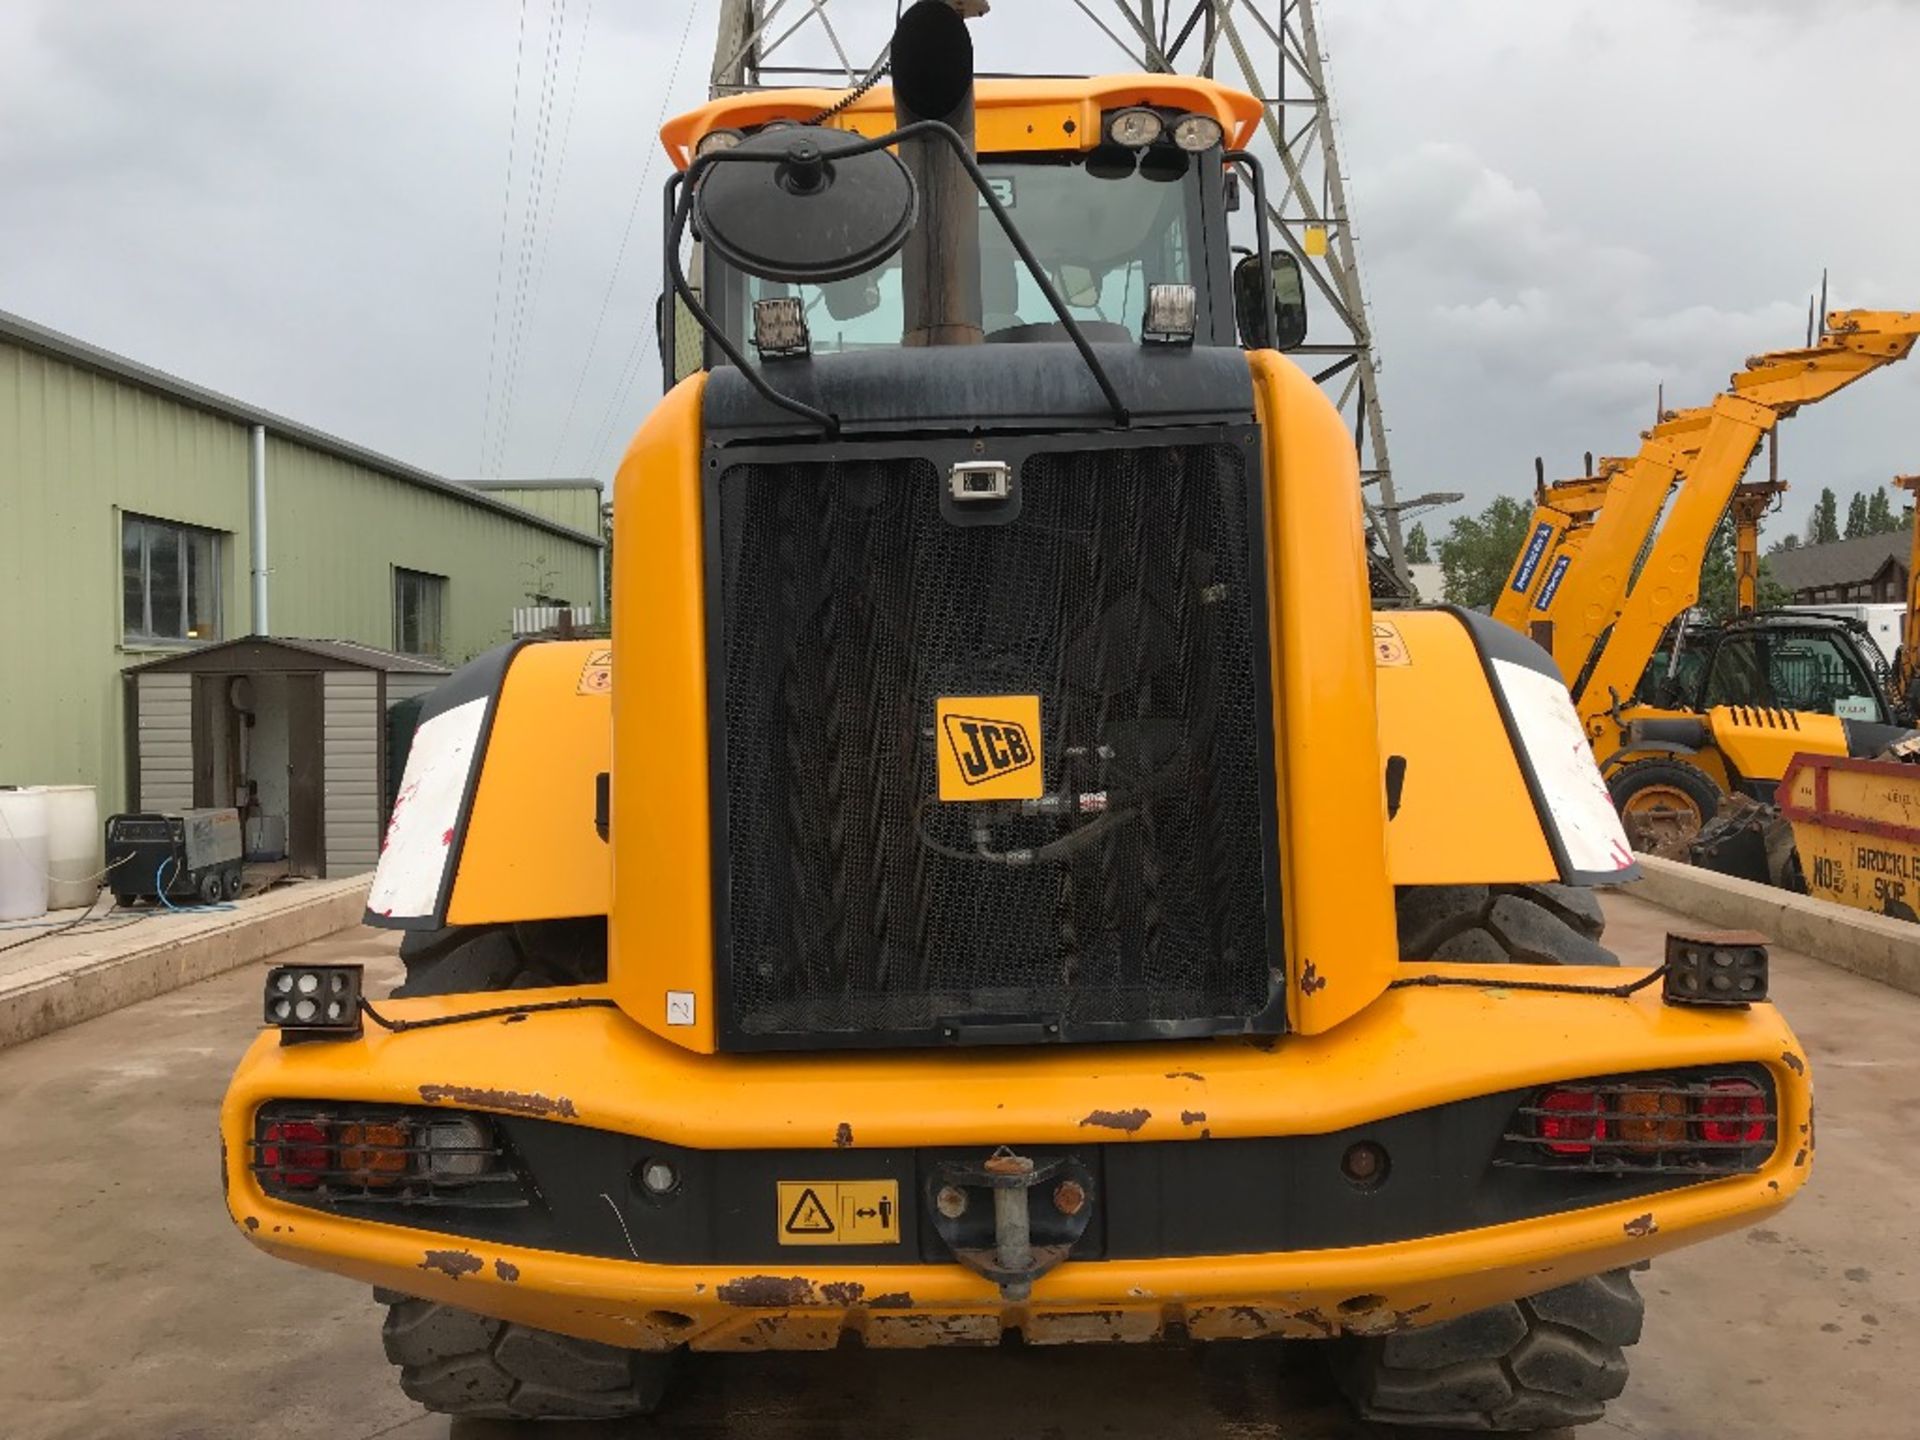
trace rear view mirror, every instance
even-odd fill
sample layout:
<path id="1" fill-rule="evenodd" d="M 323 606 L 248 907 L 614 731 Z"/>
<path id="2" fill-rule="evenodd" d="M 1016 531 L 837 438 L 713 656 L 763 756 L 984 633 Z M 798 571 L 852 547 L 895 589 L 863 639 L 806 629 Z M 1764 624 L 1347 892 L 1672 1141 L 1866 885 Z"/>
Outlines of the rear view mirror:
<path id="1" fill-rule="evenodd" d="M 1272 254 L 1270 275 L 1263 278 L 1258 256 L 1245 256 L 1234 267 L 1233 284 L 1236 316 L 1243 347 L 1250 349 L 1290 350 L 1304 342 L 1307 327 L 1303 279 L 1297 259 L 1289 252 Z M 1266 302 L 1270 282 L 1277 336 L 1268 337 Z"/>

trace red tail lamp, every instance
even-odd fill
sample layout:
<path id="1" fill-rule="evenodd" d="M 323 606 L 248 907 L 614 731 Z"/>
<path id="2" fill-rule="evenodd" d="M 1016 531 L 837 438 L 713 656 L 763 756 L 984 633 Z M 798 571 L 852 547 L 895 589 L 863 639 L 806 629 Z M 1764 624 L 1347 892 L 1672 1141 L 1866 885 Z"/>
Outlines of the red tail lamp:
<path id="1" fill-rule="evenodd" d="M 1544 1093 L 1539 1100 L 1538 1133 L 1551 1153 L 1572 1156 L 1591 1154 L 1594 1140 L 1605 1138 L 1605 1122 L 1600 1116 L 1601 1096 L 1593 1090 L 1555 1089 Z"/>
<path id="2" fill-rule="evenodd" d="M 313 1189 L 319 1186 L 322 1174 L 331 1168 L 331 1153 L 326 1128 L 320 1123 L 305 1121 L 277 1121 L 266 1126 L 260 1153 L 260 1168 L 283 1186 L 301 1189 Z"/>
<path id="3" fill-rule="evenodd" d="M 1766 1140 L 1767 1099 L 1753 1082 L 1741 1079 L 1723 1079 L 1710 1082 L 1710 1094 L 1701 1098 L 1699 1106 L 1701 1140 L 1713 1144 L 1753 1144 Z"/>

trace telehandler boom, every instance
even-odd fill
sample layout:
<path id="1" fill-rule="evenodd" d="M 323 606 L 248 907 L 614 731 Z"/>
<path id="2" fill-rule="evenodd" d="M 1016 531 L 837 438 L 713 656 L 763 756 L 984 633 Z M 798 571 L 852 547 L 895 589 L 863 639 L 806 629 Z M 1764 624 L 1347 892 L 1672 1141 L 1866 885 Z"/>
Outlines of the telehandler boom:
<path id="1" fill-rule="evenodd" d="M 221 1116 L 226 1204 L 262 1250 L 376 1285 L 405 1392 L 439 1412 L 520 1419 L 637 1415 L 659 1404 L 680 1351 L 1287 1337 L 1328 1341 L 1354 1406 L 1380 1422 L 1523 1432 L 1595 1420 L 1622 1387 L 1643 1314 L 1631 1268 L 1671 1248 L 1753 1224 L 1800 1189 L 1814 1150 L 1807 1060 L 1767 996 L 1766 951 L 1743 937 L 1673 935 L 1664 964 L 1627 974 L 1604 946 L 1596 887 L 1637 873 L 1566 691 L 1547 653 L 1487 618 L 1449 609 L 1372 613 L 1353 438 L 1289 348 L 1301 340 L 1296 268 L 1270 251 L 1252 96 L 1179 74 L 974 81 L 967 27 L 951 6 L 921 0 L 895 29 L 890 85 L 730 94 L 669 123 L 665 284 L 707 352 L 641 425 L 615 480 L 614 643 L 505 646 L 459 670 L 426 704 L 369 900 L 370 922 L 404 930 L 405 985 L 372 1001 L 355 966 L 278 966 Z M 1227 176 L 1253 191 L 1236 220 Z"/>
<path id="2" fill-rule="evenodd" d="M 1756 449 L 1780 420 L 1909 353 L 1920 330 L 1920 314 L 1904 312 L 1834 311 L 1818 345 L 1755 356 L 1710 405 L 1665 414 L 1630 460 L 1603 462 L 1597 500 L 1577 490 L 1579 514 L 1554 506 L 1556 487 L 1548 487 L 1495 615 L 1549 647 L 1567 683 L 1610 789 L 1638 842 L 1685 837 L 1712 816 L 1723 793 L 1746 789 L 1768 800 L 1794 754 L 1872 754 L 1898 736 L 1874 666 L 1846 627 L 1812 619 L 1715 631 L 1726 662 L 1700 686 L 1670 685 L 1648 669 L 1667 638 L 1673 663 L 1688 642 L 1682 619 L 1698 598 L 1701 570 L 1714 534 L 1730 511 L 1735 522 L 1738 604 L 1750 614 L 1757 596 L 1757 520 L 1784 487 L 1776 478 L 1743 484 Z M 1560 527 L 1548 511 L 1569 516 Z"/>

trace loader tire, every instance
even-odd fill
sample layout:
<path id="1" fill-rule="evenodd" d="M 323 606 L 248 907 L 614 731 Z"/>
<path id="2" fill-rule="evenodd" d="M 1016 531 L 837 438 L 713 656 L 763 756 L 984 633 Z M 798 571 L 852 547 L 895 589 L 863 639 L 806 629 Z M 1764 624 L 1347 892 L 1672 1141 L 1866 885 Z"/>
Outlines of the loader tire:
<path id="1" fill-rule="evenodd" d="M 1717 813 L 1724 795 L 1711 776 L 1699 767 L 1683 760 L 1643 759 L 1622 766 L 1607 777 L 1607 788 L 1633 848 L 1685 859 L 1685 847 Z"/>
<path id="2" fill-rule="evenodd" d="M 1581 1425 L 1601 1419 L 1607 1401 L 1620 1395 L 1629 1377 L 1624 1349 L 1640 1339 L 1644 1307 L 1627 1270 L 1614 1270 L 1527 1298 L 1491 1307 L 1432 1326 L 1383 1337 L 1340 1341 L 1333 1362 L 1336 1381 L 1363 1420 L 1387 1424 L 1483 1432 L 1529 1432 Z"/>
<path id="3" fill-rule="evenodd" d="M 674 1353 L 632 1351 L 486 1317 L 425 1300 L 376 1291 L 389 1305 L 382 1336 L 387 1357 L 399 1368 L 403 1393 L 429 1410 L 446 1415 L 495 1419 L 614 1419 L 651 1414 L 662 1400 L 675 1360 Z"/>
<path id="4" fill-rule="evenodd" d="M 605 921 L 597 918 L 456 927 L 408 933 L 399 951 L 407 972 L 404 981 L 391 992 L 396 997 L 457 994 L 602 983 L 607 975 Z"/>
<path id="5" fill-rule="evenodd" d="M 1402 961 L 1618 966 L 1618 957 L 1598 942 L 1606 922 L 1595 890 L 1554 883 L 1518 885 L 1399 886 L 1395 902 Z"/>

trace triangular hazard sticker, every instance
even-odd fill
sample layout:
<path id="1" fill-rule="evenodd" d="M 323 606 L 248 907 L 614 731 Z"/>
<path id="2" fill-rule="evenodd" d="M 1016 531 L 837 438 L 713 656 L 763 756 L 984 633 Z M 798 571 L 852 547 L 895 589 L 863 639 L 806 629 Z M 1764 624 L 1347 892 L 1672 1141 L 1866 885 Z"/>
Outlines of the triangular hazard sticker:
<path id="1" fill-rule="evenodd" d="M 804 1191 L 784 1224 L 785 1232 L 792 1234 L 833 1234 L 836 1228 L 833 1220 L 813 1189 L 809 1187 Z"/>

